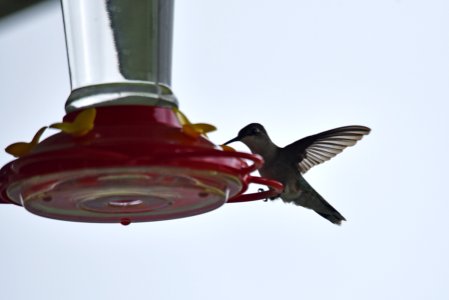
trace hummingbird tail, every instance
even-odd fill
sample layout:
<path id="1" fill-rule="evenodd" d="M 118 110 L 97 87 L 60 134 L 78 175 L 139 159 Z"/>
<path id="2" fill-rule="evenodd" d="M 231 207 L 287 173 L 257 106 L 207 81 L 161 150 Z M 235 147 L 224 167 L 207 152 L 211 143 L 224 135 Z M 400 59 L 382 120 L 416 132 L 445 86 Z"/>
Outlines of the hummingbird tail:
<path id="1" fill-rule="evenodd" d="M 326 214 L 315 211 L 318 214 L 324 218 L 337 225 L 341 225 L 341 222 L 346 220 L 339 212 L 334 209 L 334 210 L 338 215 L 338 216 L 335 214 Z"/>
<path id="2" fill-rule="evenodd" d="M 299 187 L 298 196 L 292 199 L 285 200 L 288 202 L 292 202 L 297 205 L 298 205 L 314 210 L 318 214 L 329 221 L 340 226 L 342 221 L 346 221 L 346 219 L 333 207 L 320 195 L 315 191 L 305 179 L 301 176 L 299 179 Z"/>

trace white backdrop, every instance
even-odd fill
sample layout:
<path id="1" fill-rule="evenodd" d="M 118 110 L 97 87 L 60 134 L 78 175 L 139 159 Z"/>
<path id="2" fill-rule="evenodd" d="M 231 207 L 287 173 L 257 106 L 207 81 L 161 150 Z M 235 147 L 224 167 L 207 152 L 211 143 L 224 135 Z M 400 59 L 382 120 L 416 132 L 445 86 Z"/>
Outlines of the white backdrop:
<path id="1" fill-rule="evenodd" d="M 358 124 L 371 127 L 373 132 L 354 147 L 307 173 L 306 179 L 349 220 L 340 227 L 335 226 L 308 210 L 279 202 L 231 204 L 201 216 L 165 222 L 134 224 L 129 226 L 73 223 L 40 218 L 12 205 L 0 205 L 0 299 L 367 299 L 449 299 L 449 258 L 447 177 L 448 159 L 449 35 L 448 0 L 386 0 L 370 1 L 340 0 L 300 1 L 230 0 L 224 1 L 178 0 L 176 4 L 173 85 L 184 112 L 194 121 L 213 123 L 220 129 L 209 137 L 218 144 L 235 136 L 240 128 L 251 122 L 263 123 L 275 142 L 282 146 L 304 136 L 343 125 Z M 59 120 L 64 114 L 64 103 L 70 91 L 60 6 L 55 1 L 0 22 L 0 147 L 30 138 L 40 126 Z M 1 151 L 0 164 L 13 159 Z M 248 151 L 242 144 L 237 149 Z"/>

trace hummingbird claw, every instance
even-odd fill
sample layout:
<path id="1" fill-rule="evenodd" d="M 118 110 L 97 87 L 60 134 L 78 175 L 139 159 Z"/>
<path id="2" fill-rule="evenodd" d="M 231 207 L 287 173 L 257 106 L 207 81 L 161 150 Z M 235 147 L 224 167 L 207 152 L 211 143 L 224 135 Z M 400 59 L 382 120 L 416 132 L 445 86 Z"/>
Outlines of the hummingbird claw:
<path id="1" fill-rule="evenodd" d="M 260 193 L 265 192 L 265 190 L 261 188 L 259 188 L 258 191 Z M 267 202 L 268 200 L 268 198 L 266 198 L 262 201 Z"/>
<path id="2" fill-rule="evenodd" d="M 281 195 L 282 194 L 278 194 L 278 195 L 271 197 L 266 198 L 262 201 L 267 202 L 269 200 L 274 200 L 280 197 Z M 259 193 L 264 192 L 265 192 L 265 190 L 261 188 L 259 188 L 258 191 Z"/>

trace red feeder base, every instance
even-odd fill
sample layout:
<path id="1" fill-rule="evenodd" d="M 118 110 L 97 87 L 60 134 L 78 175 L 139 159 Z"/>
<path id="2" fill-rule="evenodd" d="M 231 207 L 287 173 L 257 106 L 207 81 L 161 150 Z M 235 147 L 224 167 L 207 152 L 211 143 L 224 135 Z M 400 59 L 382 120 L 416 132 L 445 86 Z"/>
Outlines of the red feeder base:
<path id="1" fill-rule="evenodd" d="M 282 190 L 282 185 L 278 182 L 248 175 L 262 165 L 262 160 L 259 156 L 246 153 L 223 151 L 206 139 L 200 136 L 195 138 L 184 133 L 174 112 L 168 108 L 145 106 L 98 106 L 94 129 L 85 136 L 75 137 L 62 133 L 55 134 L 40 143 L 30 154 L 9 163 L 0 170 L 0 201 L 21 205 L 34 214 L 46 217 L 70 221 L 120 223 L 126 225 L 133 222 L 156 221 L 190 216 L 211 211 L 227 202 L 249 201 L 273 196 Z M 270 191 L 246 195 L 242 194 L 251 182 L 272 186 Z M 71 121 L 77 116 L 75 112 L 65 116 L 64 121 Z M 246 161 L 253 162 L 249 166 Z"/>

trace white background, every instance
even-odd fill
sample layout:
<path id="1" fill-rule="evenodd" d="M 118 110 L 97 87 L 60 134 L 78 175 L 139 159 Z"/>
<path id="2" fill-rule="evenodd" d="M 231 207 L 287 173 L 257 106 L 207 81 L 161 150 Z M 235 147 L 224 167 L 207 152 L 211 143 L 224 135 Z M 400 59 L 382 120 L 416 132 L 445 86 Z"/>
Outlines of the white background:
<path id="1" fill-rule="evenodd" d="M 377 299 L 449 299 L 449 207 L 447 194 L 449 65 L 449 1 L 387 0 L 368 1 L 346 0 L 295 1 L 233 0 L 220 1 L 198 0 L 178 0 L 176 4 L 173 85 L 183 110 L 193 121 L 213 123 L 220 129 L 209 137 L 218 144 L 235 136 L 240 128 L 251 122 L 263 123 L 277 145 L 283 146 L 302 137 L 339 126 L 357 124 L 372 127 L 372 133 L 352 148 L 306 174 L 306 179 L 349 220 L 339 228 L 311 211 L 277 201 L 230 204 L 207 214 L 178 220 L 124 226 L 62 222 L 35 216 L 14 205 L 0 205 L 0 299 Z M 70 90 L 60 5 L 54 1 L 0 22 L 0 144 L 2 148 L 15 141 L 27 140 L 42 126 L 59 120 L 64 114 L 64 104 Z M 13 158 L 2 152 L 0 156 L 1 166 Z M 248 151 L 243 145 L 236 145 L 238 149 Z"/>

